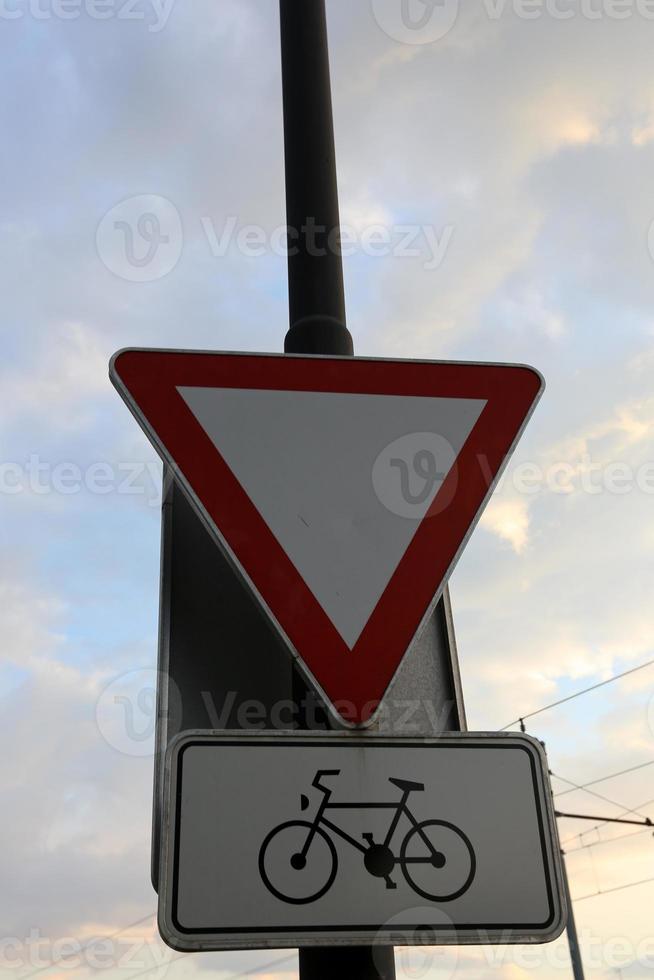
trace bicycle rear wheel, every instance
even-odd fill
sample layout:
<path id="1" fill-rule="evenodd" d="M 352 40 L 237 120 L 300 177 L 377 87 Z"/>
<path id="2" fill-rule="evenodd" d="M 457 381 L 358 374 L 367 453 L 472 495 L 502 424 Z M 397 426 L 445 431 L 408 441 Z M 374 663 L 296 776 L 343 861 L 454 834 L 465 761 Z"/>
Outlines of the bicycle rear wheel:
<path id="1" fill-rule="evenodd" d="M 336 876 L 338 863 L 336 849 L 331 839 L 323 829 L 305 821 L 293 821 L 281 825 L 273 830 L 265 839 L 259 852 L 259 871 L 265 886 L 279 900 L 289 904 L 298 905 L 309 904 L 318 900 L 331 888 Z M 302 852 L 312 829 L 315 834 L 304 859 Z"/>

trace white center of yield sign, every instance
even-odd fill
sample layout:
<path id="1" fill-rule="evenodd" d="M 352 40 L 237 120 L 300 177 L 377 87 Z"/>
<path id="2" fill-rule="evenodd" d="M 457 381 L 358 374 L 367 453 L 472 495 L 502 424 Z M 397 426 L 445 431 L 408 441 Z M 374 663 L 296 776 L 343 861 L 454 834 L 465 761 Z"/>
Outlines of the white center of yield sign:
<path id="1" fill-rule="evenodd" d="M 178 391 L 349 648 L 354 647 L 418 529 L 482 413 L 487 401 L 477 399 L 397 396 L 251 389 L 179 387 Z"/>

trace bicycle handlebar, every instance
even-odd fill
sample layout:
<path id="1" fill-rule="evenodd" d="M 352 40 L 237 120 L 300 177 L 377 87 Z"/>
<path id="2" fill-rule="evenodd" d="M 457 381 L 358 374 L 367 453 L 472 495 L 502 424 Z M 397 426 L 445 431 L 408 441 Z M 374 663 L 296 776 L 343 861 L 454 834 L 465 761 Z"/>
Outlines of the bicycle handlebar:
<path id="1" fill-rule="evenodd" d="M 323 791 L 331 792 L 324 787 L 320 785 L 320 781 L 323 777 L 336 776 L 340 775 L 341 770 L 321 770 L 317 772 L 312 783 L 313 787 L 319 789 Z"/>

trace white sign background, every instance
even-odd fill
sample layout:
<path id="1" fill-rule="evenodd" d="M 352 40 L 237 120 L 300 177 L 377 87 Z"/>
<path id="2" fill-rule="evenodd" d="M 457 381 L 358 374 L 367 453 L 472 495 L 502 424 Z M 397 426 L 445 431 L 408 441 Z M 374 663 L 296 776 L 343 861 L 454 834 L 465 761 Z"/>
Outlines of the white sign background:
<path id="1" fill-rule="evenodd" d="M 163 868 L 159 918 L 163 938 L 174 948 L 184 950 L 277 947 L 331 943 L 389 942 L 399 920 L 414 928 L 428 928 L 438 934 L 438 943 L 542 942 L 557 938 L 564 924 L 558 851 L 545 758 L 539 743 L 525 736 L 454 735 L 431 740 L 315 734 L 263 735 L 187 733 L 174 742 L 167 759 Z M 441 844 L 449 862 L 439 871 L 430 866 L 407 865 L 416 882 L 441 894 L 463 892 L 451 900 L 431 901 L 412 886 L 399 863 L 390 871 L 394 889 L 365 869 L 363 852 L 325 826 L 311 847 L 311 862 L 299 876 L 290 869 L 289 859 L 307 838 L 308 826 L 293 826 L 272 839 L 263 861 L 275 888 L 291 898 L 320 892 L 336 868 L 332 884 L 314 901 L 298 904 L 280 899 L 264 882 L 261 871 L 261 847 L 278 825 L 312 822 L 324 795 L 311 784 L 319 770 L 340 770 L 338 775 L 325 776 L 319 782 L 332 792 L 329 803 L 398 803 L 403 793 L 389 778 L 425 783 L 425 792 L 412 791 L 406 802 L 416 821 L 441 821 L 431 827 L 432 842 Z M 365 847 L 364 834 L 371 834 L 375 844 L 383 842 L 393 818 L 393 809 L 329 809 L 324 816 Z M 412 825 L 403 814 L 391 843 L 396 858 Z M 464 839 L 442 823 L 459 828 L 474 850 L 474 870 Z M 420 854 L 421 840 L 415 834 L 407 855 Z M 307 881 L 309 890 L 294 891 L 293 880 Z M 421 922 L 411 920 L 419 909 Z"/>

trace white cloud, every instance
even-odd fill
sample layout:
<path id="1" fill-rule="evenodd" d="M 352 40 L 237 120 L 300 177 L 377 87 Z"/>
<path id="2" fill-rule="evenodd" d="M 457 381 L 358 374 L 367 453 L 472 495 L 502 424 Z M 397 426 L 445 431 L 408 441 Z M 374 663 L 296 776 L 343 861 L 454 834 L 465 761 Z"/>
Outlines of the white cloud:
<path id="1" fill-rule="evenodd" d="M 18 367 L 5 368 L 0 378 L 6 407 L 0 424 L 6 429 L 10 426 L 36 418 L 43 421 L 44 415 L 52 428 L 72 433 L 92 423 L 94 419 L 95 399 L 109 393 L 110 389 L 107 377 L 109 348 L 92 328 L 81 323 L 64 322 L 54 324 L 37 340 L 37 349 L 27 362 Z"/>
<path id="2" fill-rule="evenodd" d="M 17 666 L 29 666 L 36 659 L 52 655 L 62 643 L 63 637 L 59 630 L 66 603 L 59 597 L 40 593 L 18 578 L 15 569 L 10 570 L 5 566 L 0 577 L 0 632 L 3 638 L 0 654 L 0 662 Z"/>
<path id="3" fill-rule="evenodd" d="M 495 534 L 501 539 L 509 544 L 517 554 L 523 553 L 528 545 L 529 535 L 529 507 L 526 499 L 503 499 L 498 497 L 490 501 L 481 519 L 481 526 Z"/>

